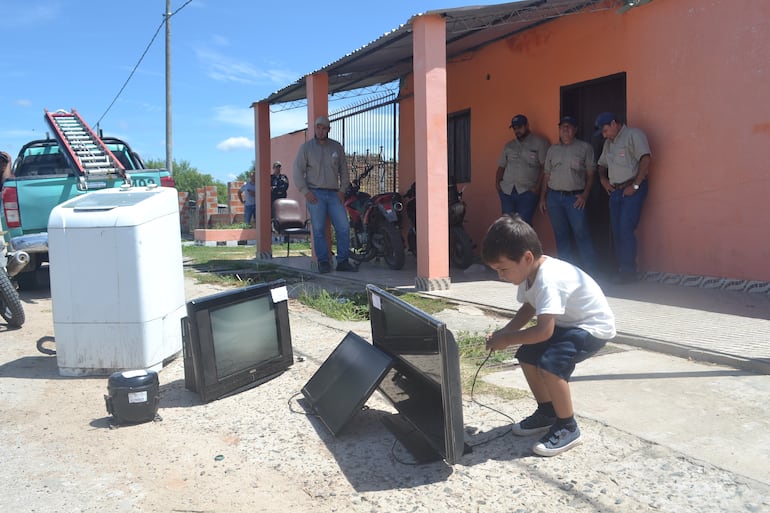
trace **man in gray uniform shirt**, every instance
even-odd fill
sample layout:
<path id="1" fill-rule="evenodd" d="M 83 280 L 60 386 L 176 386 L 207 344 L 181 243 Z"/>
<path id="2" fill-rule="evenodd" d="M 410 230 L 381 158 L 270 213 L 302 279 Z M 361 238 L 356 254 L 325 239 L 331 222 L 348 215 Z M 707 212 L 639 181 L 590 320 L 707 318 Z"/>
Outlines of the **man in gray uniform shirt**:
<path id="1" fill-rule="evenodd" d="M 336 233 L 337 249 L 337 271 L 356 272 L 357 268 L 348 261 L 350 237 L 349 220 L 343 203 L 345 190 L 350 181 L 344 149 L 340 143 L 328 137 L 330 122 L 327 116 L 320 116 L 315 120 L 314 138 L 305 142 L 300 148 L 294 163 L 293 174 L 294 183 L 306 199 L 312 225 L 313 242 L 320 274 L 330 272 L 329 252 L 325 233 L 327 220 L 330 219 Z"/>
<path id="2" fill-rule="evenodd" d="M 577 120 L 571 116 L 563 116 L 559 124 L 559 143 L 552 145 L 548 150 L 545 161 L 543 186 L 540 195 L 540 210 L 544 213 L 548 213 L 554 233 L 559 258 L 579 266 L 589 274 L 595 275 L 597 268 L 597 260 L 588 224 L 585 206 L 594 182 L 595 173 L 594 152 L 590 144 L 575 138 L 577 131 Z M 582 266 L 578 261 L 572 247 L 573 235 L 582 261 Z"/>
<path id="3" fill-rule="evenodd" d="M 506 143 L 499 159 L 496 174 L 495 184 L 500 198 L 502 214 L 518 213 L 524 221 L 531 225 L 538 202 L 544 161 L 549 144 L 545 138 L 530 132 L 527 117 L 521 114 L 512 117 L 510 127 L 514 131 L 516 138 Z"/>
<path id="4" fill-rule="evenodd" d="M 640 129 L 627 127 L 614 113 L 604 112 L 597 117 L 596 127 L 600 129 L 605 140 L 602 152 L 598 160 L 599 174 L 602 186 L 610 195 L 609 202 L 611 229 L 616 257 L 619 265 L 618 274 L 612 280 L 618 283 L 628 283 L 637 279 L 637 243 L 635 232 L 640 220 L 642 208 L 648 191 L 647 179 L 651 157 L 649 145 L 645 134 Z"/>

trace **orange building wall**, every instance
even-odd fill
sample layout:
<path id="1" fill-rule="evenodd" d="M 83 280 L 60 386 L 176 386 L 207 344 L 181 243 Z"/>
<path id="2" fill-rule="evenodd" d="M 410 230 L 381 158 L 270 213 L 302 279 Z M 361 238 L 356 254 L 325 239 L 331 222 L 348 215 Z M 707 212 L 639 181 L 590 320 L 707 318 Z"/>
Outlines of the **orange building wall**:
<path id="1" fill-rule="evenodd" d="M 766 236 L 770 219 L 770 84 L 770 2 L 749 0 L 681 0 L 651 2 L 620 15 L 614 10 L 563 17 L 490 46 L 448 65 L 448 113 L 471 108 L 472 182 L 466 185 L 464 198 L 468 204 L 467 226 L 474 240 L 480 242 L 488 225 L 501 213 L 493 181 L 501 146 L 514 135 L 508 126 L 514 113 L 526 113 L 532 130 L 556 142 L 560 87 L 621 72 L 627 73 L 627 124 L 645 130 L 652 149 L 650 187 L 638 233 L 640 270 L 770 281 L 770 237 Z M 412 100 L 401 103 L 401 144 L 400 169 L 404 177 L 414 172 Z M 538 213 L 534 224 L 549 250 L 553 249 L 553 236 L 548 220 Z"/>

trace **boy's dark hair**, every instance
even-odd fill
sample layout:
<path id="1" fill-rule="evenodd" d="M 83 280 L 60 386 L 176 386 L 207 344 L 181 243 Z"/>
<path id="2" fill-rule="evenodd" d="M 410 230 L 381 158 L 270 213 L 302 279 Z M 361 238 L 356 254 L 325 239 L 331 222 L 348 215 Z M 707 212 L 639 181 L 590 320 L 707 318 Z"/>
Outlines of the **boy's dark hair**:
<path id="1" fill-rule="evenodd" d="M 481 256 L 484 262 L 492 263 L 498 262 L 502 256 L 516 262 L 520 261 L 526 251 L 530 251 L 536 259 L 543 255 L 542 245 L 534 229 L 517 214 L 511 215 L 505 215 L 496 220 L 489 228 L 482 242 Z"/>

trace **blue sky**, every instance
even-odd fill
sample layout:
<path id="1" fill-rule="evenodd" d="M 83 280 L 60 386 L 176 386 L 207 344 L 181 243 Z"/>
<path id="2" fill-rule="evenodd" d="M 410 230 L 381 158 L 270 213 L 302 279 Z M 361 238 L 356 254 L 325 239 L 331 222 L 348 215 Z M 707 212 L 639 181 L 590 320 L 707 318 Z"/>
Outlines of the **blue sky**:
<path id="1" fill-rule="evenodd" d="M 225 182 L 249 168 L 254 158 L 252 104 L 304 76 L 373 41 L 421 12 L 458 6 L 501 3 L 494 1 L 429 0 L 381 2 L 340 1 L 328 2 L 271 2 L 236 0 L 172 0 L 171 12 L 179 11 L 171 18 L 173 143 L 174 160 L 188 160 L 192 166 Z M 98 123 L 106 135 L 122 137 L 146 159 L 165 159 L 165 28 L 161 29 L 151 46 L 146 49 L 163 20 L 166 0 L 133 0 L 126 2 L 87 0 L 0 0 L 3 13 L 3 42 L 0 48 L 3 82 L 0 92 L 0 147 L 15 157 L 23 143 L 45 136 L 44 110 L 76 109 L 93 128 Z M 306 127 L 304 108 L 271 113 L 272 137 Z M 108 112 L 109 107 L 146 50 L 144 58 Z"/>

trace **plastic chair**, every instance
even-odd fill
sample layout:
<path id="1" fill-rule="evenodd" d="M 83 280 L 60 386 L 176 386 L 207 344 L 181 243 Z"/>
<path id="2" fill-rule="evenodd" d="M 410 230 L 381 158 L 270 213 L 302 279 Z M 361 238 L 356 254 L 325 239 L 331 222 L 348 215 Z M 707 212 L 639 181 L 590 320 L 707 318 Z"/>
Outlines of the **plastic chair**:
<path id="1" fill-rule="evenodd" d="M 287 244 L 287 258 L 290 253 L 290 244 L 292 235 L 309 235 L 311 232 L 307 227 L 309 220 L 304 217 L 298 202 L 292 199 L 278 199 L 273 202 L 274 213 L 274 217 L 272 221 L 275 232 L 284 237 Z"/>

